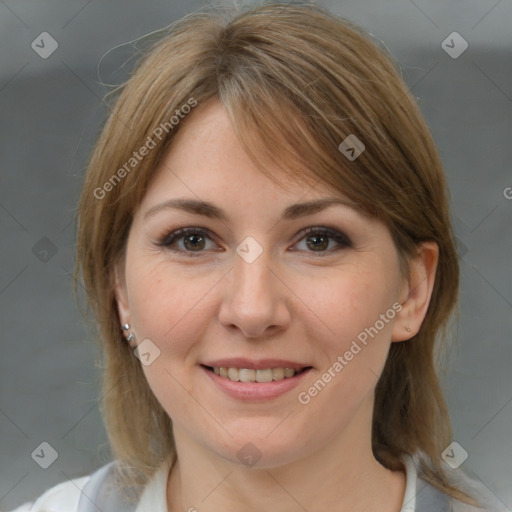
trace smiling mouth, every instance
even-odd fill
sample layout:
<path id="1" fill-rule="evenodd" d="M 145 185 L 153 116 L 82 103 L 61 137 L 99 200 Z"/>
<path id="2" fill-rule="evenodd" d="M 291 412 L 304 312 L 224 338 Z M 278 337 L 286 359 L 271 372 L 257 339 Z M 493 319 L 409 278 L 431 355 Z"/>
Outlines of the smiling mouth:
<path id="1" fill-rule="evenodd" d="M 203 367 L 221 377 L 232 381 L 252 383 L 256 382 L 260 383 L 264 383 L 283 380 L 291 378 L 313 367 L 310 366 L 297 370 L 292 368 L 276 368 L 258 369 L 238 368 L 214 367 L 203 365 Z"/>

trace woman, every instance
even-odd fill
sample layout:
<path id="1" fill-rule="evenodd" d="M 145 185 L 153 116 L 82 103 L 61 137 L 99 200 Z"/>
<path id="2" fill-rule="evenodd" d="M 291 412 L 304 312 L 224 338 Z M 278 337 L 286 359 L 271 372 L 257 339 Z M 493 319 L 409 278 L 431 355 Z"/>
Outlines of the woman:
<path id="1" fill-rule="evenodd" d="M 469 480 L 460 470 L 460 446 L 453 443 L 448 411 L 436 371 L 437 340 L 456 305 L 459 273 L 444 175 L 431 135 L 393 60 L 356 26 L 315 5 L 268 4 L 238 12 L 230 18 L 201 13 L 189 15 L 165 31 L 138 66 L 130 80 L 116 91 L 119 95 L 89 162 L 78 211 L 77 277 L 81 274 L 99 329 L 104 358 L 103 413 L 115 460 L 88 476 L 59 484 L 20 510 L 251 511 L 327 510 L 390 511 L 501 510 L 484 485 Z"/>

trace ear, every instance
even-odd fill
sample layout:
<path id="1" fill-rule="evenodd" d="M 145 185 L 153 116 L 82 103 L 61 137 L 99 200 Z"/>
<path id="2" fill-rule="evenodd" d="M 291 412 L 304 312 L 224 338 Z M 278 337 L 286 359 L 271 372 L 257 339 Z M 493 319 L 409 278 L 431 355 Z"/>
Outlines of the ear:
<path id="1" fill-rule="evenodd" d="M 418 252 L 416 257 L 410 261 L 410 272 L 408 277 L 404 281 L 399 299 L 402 309 L 398 314 L 393 327 L 392 336 L 392 342 L 398 342 L 408 340 L 417 334 L 426 315 L 430 301 L 434 285 L 438 261 L 439 248 L 436 242 L 423 242 L 418 245 Z"/>

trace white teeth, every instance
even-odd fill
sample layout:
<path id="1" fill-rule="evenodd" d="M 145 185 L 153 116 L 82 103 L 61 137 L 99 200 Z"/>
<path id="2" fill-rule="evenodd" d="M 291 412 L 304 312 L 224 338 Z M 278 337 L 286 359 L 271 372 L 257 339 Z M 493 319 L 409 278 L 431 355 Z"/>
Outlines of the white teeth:
<path id="1" fill-rule="evenodd" d="M 297 370 L 290 368 L 274 368 L 262 369 L 254 370 L 256 369 L 239 368 L 212 367 L 215 374 L 233 381 L 250 382 L 257 382 L 262 383 L 280 380 L 292 377 L 298 373 Z"/>
<path id="2" fill-rule="evenodd" d="M 288 378 L 293 376 L 295 372 L 296 371 L 290 368 L 285 368 L 284 371 L 284 377 Z"/>
<path id="3" fill-rule="evenodd" d="M 274 380 L 282 380 L 285 376 L 285 372 L 284 368 L 276 368 L 272 370 Z"/>
<path id="4" fill-rule="evenodd" d="M 261 383 L 264 382 L 271 382 L 273 378 L 273 370 L 271 369 L 258 369 L 256 372 L 256 381 Z"/>
<path id="5" fill-rule="evenodd" d="M 237 381 L 239 380 L 239 369 L 237 368 L 228 368 L 227 372 L 227 376 L 230 380 Z"/>
<path id="6" fill-rule="evenodd" d="M 253 369 L 240 369 L 239 372 L 239 380 L 242 382 L 255 382 L 256 380 L 257 371 Z"/>

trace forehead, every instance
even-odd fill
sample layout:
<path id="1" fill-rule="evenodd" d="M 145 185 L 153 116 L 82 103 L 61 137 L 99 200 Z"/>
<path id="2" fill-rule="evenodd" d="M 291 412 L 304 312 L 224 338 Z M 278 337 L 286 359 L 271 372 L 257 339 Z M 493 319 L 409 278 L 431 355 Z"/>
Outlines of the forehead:
<path id="1" fill-rule="evenodd" d="M 320 198 L 326 195 L 343 197 L 341 193 L 321 180 L 311 172 L 306 173 L 308 177 L 288 175 L 275 166 L 270 165 L 266 168 L 271 175 L 272 179 L 264 174 L 245 152 L 232 127 L 230 117 L 219 99 L 215 98 L 197 107 L 195 111 L 189 115 L 155 171 L 143 203 L 153 202 L 166 198 L 169 194 L 189 197 L 197 195 L 197 199 L 235 197 L 240 200 L 250 201 L 264 198 L 268 201 L 290 201 L 304 196 L 308 199 Z"/>

